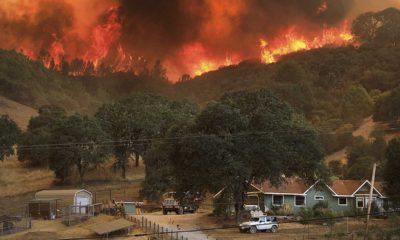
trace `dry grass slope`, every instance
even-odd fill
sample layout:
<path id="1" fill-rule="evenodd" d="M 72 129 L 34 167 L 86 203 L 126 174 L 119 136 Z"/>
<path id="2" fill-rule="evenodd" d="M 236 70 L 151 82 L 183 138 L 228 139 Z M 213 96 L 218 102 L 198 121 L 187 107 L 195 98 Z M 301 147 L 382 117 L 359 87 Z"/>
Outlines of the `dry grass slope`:
<path id="1" fill-rule="evenodd" d="M 38 114 L 36 110 L 27 106 L 18 103 L 2 96 L 0 96 L 0 114 L 8 114 L 22 129 L 26 129 L 26 128 L 31 117 L 36 116 Z"/>

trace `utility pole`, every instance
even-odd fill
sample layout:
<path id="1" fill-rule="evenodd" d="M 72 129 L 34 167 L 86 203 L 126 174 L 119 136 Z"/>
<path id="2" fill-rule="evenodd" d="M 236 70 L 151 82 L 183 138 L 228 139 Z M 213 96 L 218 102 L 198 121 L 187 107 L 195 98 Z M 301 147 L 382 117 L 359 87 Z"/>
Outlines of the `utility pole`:
<path id="1" fill-rule="evenodd" d="M 372 202 L 372 197 L 374 185 L 375 180 L 376 164 L 377 163 L 374 163 L 373 168 L 373 170 L 371 184 L 369 195 L 368 208 L 367 215 L 366 230 L 364 239 L 368 239 L 368 230 L 369 224 L 370 214 Z"/>

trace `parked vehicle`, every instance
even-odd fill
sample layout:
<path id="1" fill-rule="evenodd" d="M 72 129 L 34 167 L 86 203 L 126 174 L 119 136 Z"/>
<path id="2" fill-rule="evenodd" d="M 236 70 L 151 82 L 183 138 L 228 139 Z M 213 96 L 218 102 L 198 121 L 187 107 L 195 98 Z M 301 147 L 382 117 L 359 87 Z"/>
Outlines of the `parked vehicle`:
<path id="1" fill-rule="evenodd" d="M 163 201 L 162 206 L 163 214 L 165 215 L 169 213 L 170 212 L 174 212 L 177 214 L 192 213 L 196 212 L 199 207 L 200 201 L 201 203 L 201 198 L 199 197 L 200 193 L 192 193 L 189 191 L 182 193 L 181 199 L 180 197 L 179 199 L 175 197 L 176 193 L 174 192 L 170 192 L 165 194 L 166 198 Z"/>
<path id="2" fill-rule="evenodd" d="M 257 232 L 258 231 L 269 231 L 273 233 L 274 233 L 278 230 L 279 226 L 277 219 L 277 217 L 271 216 L 263 216 L 259 217 L 254 217 L 249 220 L 251 221 L 244 222 L 239 225 L 239 228 L 240 232 L 248 232 L 253 234 Z"/>
<path id="3" fill-rule="evenodd" d="M 173 198 L 167 198 L 166 200 L 165 198 L 162 204 L 162 210 L 164 215 L 167 215 L 169 211 L 170 212 L 174 212 L 177 214 L 182 214 L 183 212 L 183 208 L 182 208 L 177 200 Z"/>

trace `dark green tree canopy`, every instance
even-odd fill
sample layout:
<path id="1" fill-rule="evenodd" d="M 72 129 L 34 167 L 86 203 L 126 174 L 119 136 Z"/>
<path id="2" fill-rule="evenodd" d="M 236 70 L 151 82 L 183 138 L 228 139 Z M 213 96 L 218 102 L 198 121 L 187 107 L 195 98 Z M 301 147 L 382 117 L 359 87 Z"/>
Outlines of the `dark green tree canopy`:
<path id="1" fill-rule="evenodd" d="M 2 115 L 0 118 L 0 161 L 3 161 L 5 157 L 9 156 L 14 154 L 14 145 L 18 143 L 17 142 L 21 133 L 21 131 L 16 123 L 7 115 Z"/>
<path id="2" fill-rule="evenodd" d="M 141 93 L 137 93 L 128 97 L 123 98 L 116 102 L 110 104 L 106 104 L 99 108 L 95 116 L 99 120 L 102 127 L 111 137 L 116 143 L 114 149 L 114 153 L 117 159 L 117 167 L 121 168 L 123 178 L 125 175 L 125 167 L 130 155 L 135 153 L 136 165 L 138 165 L 139 156 L 143 156 L 151 145 L 151 139 L 164 136 L 171 126 L 181 124 L 194 117 L 197 112 L 197 107 L 186 101 L 171 101 L 164 97 Z"/>
<path id="3" fill-rule="evenodd" d="M 171 165 L 173 169 L 167 169 L 174 179 L 160 179 L 159 182 L 169 181 L 174 189 L 180 191 L 190 190 L 204 192 L 217 192 L 222 188 L 231 193 L 236 203 L 243 202 L 243 193 L 246 189 L 248 182 L 268 179 L 277 185 L 283 180 L 283 176 L 298 176 L 311 181 L 317 178 L 325 177 L 325 170 L 322 164 L 323 152 L 321 147 L 317 142 L 315 130 L 308 124 L 302 116 L 296 115 L 289 105 L 278 98 L 268 90 L 263 89 L 252 92 L 244 91 L 225 94 L 218 102 L 211 103 L 199 114 L 194 123 L 183 131 L 178 131 L 180 137 L 175 143 L 165 142 L 154 146 L 146 157 L 155 165 L 146 165 L 157 172 L 161 172 L 160 177 L 165 169 L 156 166 Z M 154 192 L 155 188 L 151 186 L 146 175 L 144 193 L 148 187 Z M 167 190 L 165 184 L 158 189 L 159 193 Z M 171 133 L 176 135 L 177 131 L 171 131 Z M 153 175 L 152 182 L 156 182 Z"/>
<path id="4" fill-rule="evenodd" d="M 397 200 L 400 200 L 400 180 L 399 176 L 400 168 L 400 138 L 395 138 L 390 141 L 387 148 L 386 153 L 386 162 L 387 160 L 385 167 L 383 177 L 386 183 L 385 192 L 386 190 L 387 194 Z"/>
<path id="5" fill-rule="evenodd" d="M 356 18 L 353 22 L 352 27 L 352 33 L 356 36 L 358 40 L 364 43 L 370 43 L 388 45 L 397 46 L 400 42 L 400 10 L 393 8 L 388 8 L 384 10 L 379 12 L 371 12 L 365 13 Z"/>
<path id="6" fill-rule="evenodd" d="M 51 143 L 54 146 L 60 146 L 62 147 L 52 149 L 50 153 L 50 168 L 54 170 L 57 177 L 64 181 L 69 175 L 72 166 L 76 166 L 78 170 L 81 182 L 82 184 L 83 182 L 84 175 L 89 168 L 97 165 L 103 162 L 109 158 L 111 150 L 109 146 L 110 139 L 106 133 L 102 129 L 96 119 L 92 119 L 78 114 L 74 114 L 59 122 L 57 126 L 52 130 Z"/>
<path id="7" fill-rule="evenodd" d="M 30 119 L 27 130 L 22 134 L 19 143 L 20 146 L 43 145 L 51 143 L 52 132 L 54 128 L 67 118 L 67 113 L 63 108 L 51 105 L 46 105 L 41 107 L 38 111 L 39 115 Z M 41 147 L 36 147 L 30 148 L 18 147 L 18 158 L 19 160 L 27 163 L 32 166 L 49 166 L 49 153 L 48 149 Z"/>
<path id="8" fill-rule="evenodd" d="M 395 121 L 399 119 L 400 115 L 400 87 L 395 87 L 397 88 L 393 89 L 390 93 L 384 94 L 378 99 L 374 107 L 373 112 L 373 119 L 376 121 Z"/>

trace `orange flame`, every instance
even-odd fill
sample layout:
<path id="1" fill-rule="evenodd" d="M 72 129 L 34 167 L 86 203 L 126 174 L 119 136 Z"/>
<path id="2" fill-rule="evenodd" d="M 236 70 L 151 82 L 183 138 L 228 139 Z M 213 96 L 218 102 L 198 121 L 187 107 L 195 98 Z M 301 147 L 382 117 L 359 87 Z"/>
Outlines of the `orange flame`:
<path id="1" fill-rule="evenodd" d="M 106 22 L 95 27 L 92 32 L 92 44 L 88 51 L 84 54 L 83 59 L 85 61 L 89 61 L 94 63 L 96 69 L 99 65 L 99 64 L 107 55 L 111 47 L 119 37 L 120 35 L 121 24 L 118 22 L 117 7 L 113 6 L 114 7 L 109 8 L 108 12 L 109 16 Z"/>
<path id="2" fill-rule="evenodd" d="M 317 36 L 312 38 L 308 38 L 300 34 L 294 26 L 289 28 L 276 38 L 269 42 L 264 39 L 260 39 L 261 57 L 261 61 L 265 63 L 272 63 L 277 61 L 280 56 L 294 52 L 316 48 L 320 48 L 327 45 L 343 46 L 352 43 L 353 37 L 349 30 L 346 21 L 343 25 L 337 28 L 324 28 L 320 36 Z"/>

